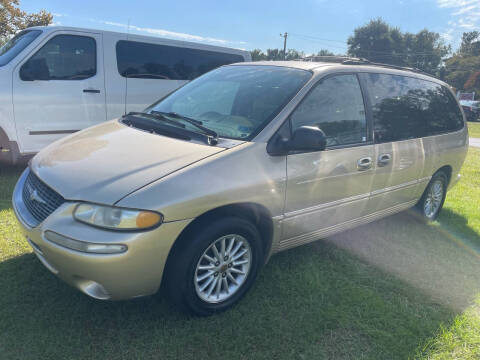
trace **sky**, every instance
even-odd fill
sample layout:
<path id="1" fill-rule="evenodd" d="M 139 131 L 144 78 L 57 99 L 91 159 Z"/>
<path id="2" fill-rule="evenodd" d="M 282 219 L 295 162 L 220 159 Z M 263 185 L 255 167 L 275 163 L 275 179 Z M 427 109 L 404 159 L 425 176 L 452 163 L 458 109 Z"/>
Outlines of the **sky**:
<path id="1" fill-rule="evenodd" d="M 459 46 L 463 31 L 480 30 L 480 0 L 291 0 L 287 1 L 281 0 L 272 1 L 250 0 L 235 1 L 231 0 L 178 0 L 174 1 L 152 0 L 125 1 L 121 0 L 84 0 L 80 1 L 64 0 L 21 0 L 21 8 L 29 12 L 34 12 L 44 9 L 54 14 L 54 25 L 72 26 L 126 32 L 129 23 L 129 32 L 135 33 L 251 50 L 257 48 L 283 48 L 283 39 L 279 34 L 288 32 L 287 48 L 293 48 L 308 54 L 315 53 L 321 49 L 327 49 L 335 53 L 345 53 L 347 48 L 346 41 L 356 27 L 366 24 L 369 20 L 379 17 L 401 30 L 415 33 L 425 28 L 440 33 L 445 42 L 452 45 L 454 50 Z"/>

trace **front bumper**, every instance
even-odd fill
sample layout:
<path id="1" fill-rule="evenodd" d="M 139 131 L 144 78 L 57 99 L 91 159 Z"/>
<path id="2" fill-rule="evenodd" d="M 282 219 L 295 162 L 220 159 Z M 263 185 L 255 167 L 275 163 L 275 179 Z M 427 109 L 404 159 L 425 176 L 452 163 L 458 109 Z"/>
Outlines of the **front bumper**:
<path id="1" fill-rule="evenodd" d="M 15 187 L 13 198 L 13 207 L 16 215 L 21 225 L 22 231 L 39 259 L 48 269 L 63 280 L 88 295 L 97 299 L 122 300 L 152 294 L 158 291 L 160 286 L 164 268 L 171 247 L 183 229 L 189 224 L 191 220 L 187 220 L 165 223 L 153 230 L 142 232 L 123 232 L 103 230 L 80 223 L 73 219 L 72 214 L 75 203 L 71 202 L 66 202 L 62 205 L 40 224 L 34 227 L 29 226 L 29 215 L 22 203 L 21 192 L 23 187 L 24 173 Z M 45 233 L 48 229 L 64 236 L 80 241 L 110 244 L 124 244 L 128 246 L 128 251 L 120 254 L 97 254 L 85 253 L 69 249 L 54 243 L 45 238 Z"/>

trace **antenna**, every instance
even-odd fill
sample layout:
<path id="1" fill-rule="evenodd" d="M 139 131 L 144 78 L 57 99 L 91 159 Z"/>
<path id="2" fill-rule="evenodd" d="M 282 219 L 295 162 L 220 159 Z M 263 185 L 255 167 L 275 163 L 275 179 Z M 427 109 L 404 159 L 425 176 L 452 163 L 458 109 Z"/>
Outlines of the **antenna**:
<path id="1" fill-rule="evenodd" d="M 124 108 L 124 113 L 126 116 L 127 112 L 127 103 L 128 95 L 128 75 L 129 75 L 126 71 L 125 74 L 125 89 Z M 130 24 L 130 17 L 128 20 L 127 30 L 127 34 L 126 38 L 127 42 L 129 40 Z"/>

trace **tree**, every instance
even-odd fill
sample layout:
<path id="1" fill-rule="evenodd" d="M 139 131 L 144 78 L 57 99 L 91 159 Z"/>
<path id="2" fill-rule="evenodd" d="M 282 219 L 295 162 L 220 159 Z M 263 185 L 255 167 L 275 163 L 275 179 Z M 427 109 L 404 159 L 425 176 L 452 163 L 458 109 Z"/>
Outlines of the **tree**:
<path id="1" fill-rule="evenodd" d="M 305 55 L 303 51 L 298 51 L 294 49 L 289 49 L 287 52 L 286 56 L 286 60 L 296 60 L 305 57 Z M 283 51 L 282 49 L 282 53 L 283 55 Z"/>
<path id="2" fill-rule="evenodd" d="M 261 49 L 255 49 L 250 52 L 252 61 L 275 60 L 284 60 L 284 55 L 283 50 L 279 49 L 267 49 L 265 54 Z M 287 49 L 286 60 L 297 60 L 305 57 L 306 56 L 303 51 L 299 51 L 295 49 Z M 320 56 L 333 56 L 334 54 L 328 51 L 329 50 L 322 49 L 315 55 Z"/>
<path id="3" fill-rule="evenodd" d="M 266 54 L 267 60 L 284 60 L 284 57 L 283 50 L 277 49 L 267 49 Z"/>
<path id="4" fill-rule="evenodd" d="M 473 31 L 471 32 L 467 32 L 463 33 L 462 38 L 462 42 L 458 51 L 456 55 L 463 57 L 474 56 L 480 56 L 480 31 Z"/>
<path id="5" fill-rule="evenodd" d="M 334 53 L 330 52 L 330 51 L 325 49 L 321 49 L 320 52 L 319 50 L 315 56 L 334 56 Z"/>
<path id="6" fill-rule="evenodd" d="M 470 92 L 475 91 L 475 93 L 480 95 L 480 31 L 464 32 L 462 38 L 462 42 L 457 52 L 451 57 L 445 60 L 445 63 L 441 74 L 441 78 L 457 89 Z"/>
<path id="7" fill-rule="evenodd" d="M 52 14 L 44 10 L 37 13 L 28 13 L 19 9 L 19 0 L 0 0 L 0 44 L 2 44 L 19 31 L 32 26 L 45 26 L 51 24 L 53 19 Z"/>
<path id="8" fill-rule="evenodd" d="M 252 61 L 260 61 L 268 59 L 261 49 L 255 49 L 251 51 L 250 52 Z"/>
<path id="9" fill-rule="evenodd" d="M 450 47 L 445 44 L 438 33 L 432 32 L 425 29 L 416 34 L 408 33 L 402 33 L 398 28 L 390 26 L 380 18 L 372 20 L 366 25 L 356 28 L 353 35 L 347 41 L 349 54 L 356 57 L 365 58 L 373 62 L 377 62 L 402 66 L 416 67 L 424 71 L 431 73 L 436 73 L 442 60 L 450 51 Z"/>
<path id="10" fill-rule="evenodd" d="M 267 49 L 265 54 L 261 49 L 255 49 L 249 53 L 251 53 L 252 61 L 273 60 L 284 60 L 284 54 L 283 50 L 277 49 Z M 300 59 L 298 58 L 304 57 L 304 53 L 298 51 L 294 49 L 288 49 L 286 59 L 289 60 Z"/>

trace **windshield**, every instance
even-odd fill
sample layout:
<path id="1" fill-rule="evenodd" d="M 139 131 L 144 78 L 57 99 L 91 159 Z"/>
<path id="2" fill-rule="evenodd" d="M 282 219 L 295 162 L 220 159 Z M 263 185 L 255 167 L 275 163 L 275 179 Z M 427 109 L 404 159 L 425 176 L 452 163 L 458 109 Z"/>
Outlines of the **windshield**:
<path id="1" fill-rule="evenodd" d="M 244 65 L 240 66 L 226 66 L 210 72 L 194 80 L 146 110 L 167 113 L 173 113 L 200 121 L 204 127 L 214 131 L 221 137 L 244 140 L 249 139 L 261 130 L 267 123 L 273 119 L 310 78 L 312 74 L 308 71 L 284 67 Z"/>
<path id="2" fill-rule="evenodd" d="M 7 64 L 27 46 L 35 39 L 40 35 L 41 31 L 39 30 L 26 30 L 17 34 L 4 45 L 0 49 L 0 66 L 3 66 Z"/>

